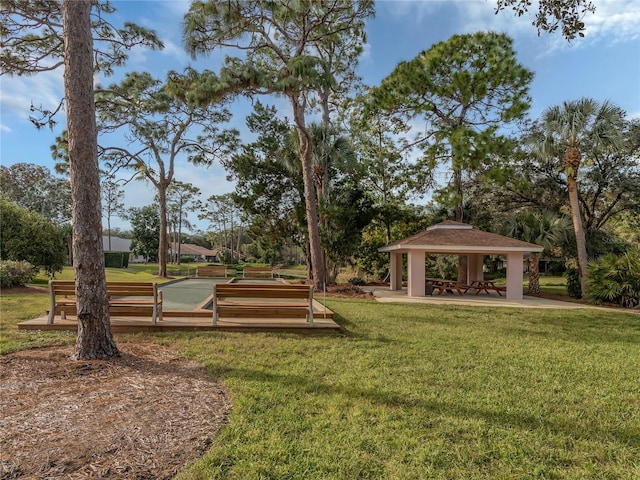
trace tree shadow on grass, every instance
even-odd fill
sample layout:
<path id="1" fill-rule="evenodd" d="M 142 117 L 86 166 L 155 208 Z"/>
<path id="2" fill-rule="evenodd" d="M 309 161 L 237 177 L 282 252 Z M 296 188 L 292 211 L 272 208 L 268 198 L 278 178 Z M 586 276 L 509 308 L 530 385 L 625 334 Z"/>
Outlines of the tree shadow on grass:
<path id="1" fill-rule="evenodd" d="M 259 371 L 243 368 L 228 368 L 219 370 L 223 378 L 228 377 L 244 381 L 263 383 L 275 383 L 297 392 L 303 392 L 310 395 L 341 395 L 351 399 L 362 399 L 385 407 L 413 409 L 464 419 L 478 419 L 503 429 L 517 428 L 528 431 L 540 430 L 581 440 L 592 440 L 598 438 L 606 438 L 632 448 L 640 448 L 640 432 L 632 424 L 625 428 L 606 428 L 592 424 L 582 425 L 569 421 L 564 421 L 547 417 L 543 419 L 538 416 L 525 413 L 509 412 L 467 406 L 457 403 L 427 399 L 410 398 L 385 389 L 363 388 L 357 386 L 331 385 L 313 380 L 306 376 Z"/>

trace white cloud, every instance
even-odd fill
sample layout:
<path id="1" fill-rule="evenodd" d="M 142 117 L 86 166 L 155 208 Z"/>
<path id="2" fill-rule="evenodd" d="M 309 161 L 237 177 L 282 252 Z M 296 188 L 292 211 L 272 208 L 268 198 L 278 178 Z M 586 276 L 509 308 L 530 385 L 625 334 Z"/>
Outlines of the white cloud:
<path id="1" fill-rule="evenodd" d="M 447 1 L 435 0 L 437 1 L 411 0 L 386 0 L 377 3 L 378 15 L 386 15 L 387 13 L 396 18 L 410 19 L 412 23 L 421 23 L 430 18 L 441 9 L 444 4 L 451 3 L 451 0 Z"/>
<path id="2" fill-rule="evenodd" d="M 360 56 L 360 62 L 370 62 L 372 61 L 371 50 L 371 44 L 367 42 L 366 42 L 362 44 L 362 52 Z"/>
<path id="3" fill-rule="evenodd" d="M 13 131 L 12 130 L 11 128 L 3 124 L 0 124 L 0 131 L 9 132 Z"/>
<path id="4" fill-rule="evenodd" d="M 184 48 L 181 44 L 177 44 L 169 40 L 164 40 L 164 49 L 162 50 L 162 54 L 173 58 L 179 62 L 183 64 L 188 64 L 191 60 L 189 56 L 186 52 Z"/>
<path id="5" fill-rule="evenodd" d="M 32 104 L 38 108 L 53 110 L 57 108 L 63 96 L 63 74 L 62 69 L 49 72 L 43 72 L 31 77 L 2 77 L 2 96 L 0 100 L 0 108 L 2 109 L 4 122 L 18 122 L 26 120 L 31 113 L 29 108 Z"/>
<path id="6" fill-rule="evenodd" d="M 640 0 L 603 0 L 596 3 L 596 10 L 595 14 L 588 14 L 584 19 L 586 28 L 585 33 L 585 39 L 590 40 L 602 39 L 606 37 L 607 41 L 632 41 L 640 38 Z"/>

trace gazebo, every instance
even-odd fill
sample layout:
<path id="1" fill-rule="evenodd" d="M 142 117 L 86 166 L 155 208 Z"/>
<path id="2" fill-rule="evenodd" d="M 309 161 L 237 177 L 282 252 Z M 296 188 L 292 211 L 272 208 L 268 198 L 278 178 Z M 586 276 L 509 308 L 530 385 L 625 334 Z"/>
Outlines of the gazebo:
<path id="1" fill-rule="evenodd" d="M 471 225 L 453 221 L 445 221 L 430 227 L 425 231 L 381 247 L 379 252 L 390 252 L 390 290 L 398 290 L 402 289 L 402 255 L 407 254 L 408 274 L 408 295 L 415 297 L 425 296 L 425 254 L 450 254 L 467 256 L 467 278 L 469 282 L 483 280 L 483 255 L 497 254 L 505 255 L 507 259 L 507 278 L 506 299 L 519 300 L 523 298 L 523 262 L 525 253 L 542 252 L 544 247 L 508 237 L 475 229 Z"/>

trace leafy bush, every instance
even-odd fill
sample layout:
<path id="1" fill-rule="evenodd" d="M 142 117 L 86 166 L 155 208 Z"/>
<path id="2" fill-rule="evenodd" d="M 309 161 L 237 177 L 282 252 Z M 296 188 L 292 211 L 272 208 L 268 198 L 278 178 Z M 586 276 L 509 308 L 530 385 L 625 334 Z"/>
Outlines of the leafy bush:
<path id="1" fill-rule="evenodd" d="M 62 271 L 67 255 L 67 248 L 63 234 L 63 229 L 57 227 L 54 223 L 40 215 L 17 205 L 0 197 L 0 232 L 2 232 L 2 240 L 0 244 L 0 260 L 25 261 L 51 275 L 55 272 Z"/>
<path id="2" fill-rule="evenodd" d="M 27 261 L 8 261 L 0 260 L 0 286 L 3 288 L 9 288 L 19 286 L 24 286 L 32 281 L 39 270 Z"/>
<path id="3" fill-rule="evenodd" d="M 628 308 L 638 307 L 640 303 L 640 248 L 635 248 L 622 255 L 609 254 L 601 257 L 594 261 L 589 263 L 588 269 L 589 273 L 587 298 L 590 302 L 598 304 L 604 302 L 612 302 Z"/>
<path id="4" fill-rule="evenodd" d="M 128 268 L 128 262 L 129 252 L 104 252 L 105 262 L 105 267 L 116 268 Z"/>
<path id="5" fill-rule="evenodd" d="M 361 286 L 365 285 L 366 282 L 361 278 L 357 277 L 351 277 L 353 278 L 349 278 L 348 281 L 351 285 L 357 286 Z"/>
<path id="6" fill-rule="evenodd" d="M 574 268 L 567 268 L 565 275 L 567 279 L 567 291 L 568 295 L 574 298 L 582 298 L 582 294 L 580 281 L 578 269 Z"/>
<path id="7" fill-rule="evenodd" d="M 561 261 L 551 261 L 549 264 L 548 268 L 548 272 L 550 275 L 557 276 L 563 275 L 566 272 L 567 268 L 565 262 Z"/>

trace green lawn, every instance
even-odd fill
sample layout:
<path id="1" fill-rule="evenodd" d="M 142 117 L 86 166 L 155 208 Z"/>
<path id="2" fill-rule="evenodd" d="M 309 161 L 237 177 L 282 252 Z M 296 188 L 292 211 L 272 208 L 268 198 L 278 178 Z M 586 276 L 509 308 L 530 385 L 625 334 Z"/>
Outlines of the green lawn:
<path id="1" fill-rule="evenodd" d="M 580 479 L 640 479 L 640 315 L 594 309 L 561 311 L 394 304 L 380 304 L 370 301 L 330 299 L 329 306 L 345 329 L 345 334 L 312 336 L 295 334 L 237 333 L 193 333 L 117 336 L 117 341 L 156 341 L 201 362 L 213 376 L 226 384 L 232 393 L 233 408 L 229 423 L 208 452 L 179 477 L 185 479 L 516 479 L 545 478 Z M 30 299 L 2 297 L 2 338 L 10 337 L 15 348 L 74 341 L 72 335 L 30 332 L 18 336 L 14 323 L 46 305 L 47 295 L 31 295 Z"/>

